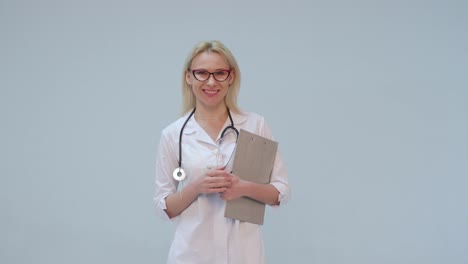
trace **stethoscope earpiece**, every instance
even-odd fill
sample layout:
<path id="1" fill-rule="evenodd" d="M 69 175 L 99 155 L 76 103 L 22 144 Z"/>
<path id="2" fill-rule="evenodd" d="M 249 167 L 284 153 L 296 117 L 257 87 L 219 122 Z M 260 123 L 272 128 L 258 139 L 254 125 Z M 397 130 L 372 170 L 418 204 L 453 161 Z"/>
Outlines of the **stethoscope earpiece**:
<path id="1" fill-rule="evenodd" d="M 178 181 L 180 181 L 184 180 L 186 176 L 185 171 L 181 168 L 179 167 L 175 169 L 173 173 L 173 178 Z"/>

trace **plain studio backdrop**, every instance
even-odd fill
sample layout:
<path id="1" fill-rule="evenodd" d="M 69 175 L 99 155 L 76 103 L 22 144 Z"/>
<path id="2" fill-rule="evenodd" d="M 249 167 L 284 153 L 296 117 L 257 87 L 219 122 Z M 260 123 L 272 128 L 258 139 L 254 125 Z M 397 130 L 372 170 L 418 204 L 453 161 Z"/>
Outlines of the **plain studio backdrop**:
<path id="1" fill-rule="evenodd" d="M 154 1 L 147 0 L 118 1 L 0 0 L 0 145 L 0 264 L 164 263 L 173 236 L 174 224 L 157 219 L 152 202 L 155 158 L 161 130 L 177 118 L 181 107 L 181 72 L 184 60 L 194 44 L 202 40 L 221 40 L 233 51 L 241 67 L 242 81 L 239 103 L 243 109 L 264 115 L 271 127 L 286 161 L 293 193 L 291 202 L 278 210 L 267 209 L 264 230 L 268 263 L 372 264 L 417 263 L 468 264 L 468 73 L 468 3 L 464 1 Z"/>

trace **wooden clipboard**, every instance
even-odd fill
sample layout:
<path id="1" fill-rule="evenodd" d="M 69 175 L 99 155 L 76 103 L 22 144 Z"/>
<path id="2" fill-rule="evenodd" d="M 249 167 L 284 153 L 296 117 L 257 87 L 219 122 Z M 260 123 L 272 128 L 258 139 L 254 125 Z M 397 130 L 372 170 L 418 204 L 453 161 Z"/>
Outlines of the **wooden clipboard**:
<path id="1" fill-rule="evenodd" d="M 236 148 L 233 165 L 232 173 L 245 180 L 251 181 L 256 183 L 265 184 L 270 182 L 271 175 L 273 168 L 278 146 L 277 142 L 241 129 Z M 241 197 L 227 202 L 225 210 L 225 217 L 262 225 L 264 221 L 265 208 L 265 204 L 247 197 Z"/>

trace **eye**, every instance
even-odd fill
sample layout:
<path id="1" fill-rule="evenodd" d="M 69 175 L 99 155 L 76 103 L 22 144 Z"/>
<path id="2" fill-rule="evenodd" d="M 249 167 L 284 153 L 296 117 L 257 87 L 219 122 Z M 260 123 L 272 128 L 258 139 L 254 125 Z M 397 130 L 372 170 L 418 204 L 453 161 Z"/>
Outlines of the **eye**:
<path id="1" fill-rule="evenodd" d="M 229 71 L 223 70 L 219 70 L 221 71 L 216 71 L 214 74 L 218 77 L 224 77 L 228 75 L 229 73 Z"/>
<path id="2" fill-rule="evenodd" d="M 209 72 L 205 70 L 194 70 L 193 73 L 194 77 L 198 80 L 200 81 L 204 81 L 204 80 L 208 79 L 209 75 Z"/>
<path id="3" fill-rule="evenodd" d="M 207 75 L 208 73 L 208 71 L 204 70 L 195 70 L 194 73 L 198 75 Z"/>

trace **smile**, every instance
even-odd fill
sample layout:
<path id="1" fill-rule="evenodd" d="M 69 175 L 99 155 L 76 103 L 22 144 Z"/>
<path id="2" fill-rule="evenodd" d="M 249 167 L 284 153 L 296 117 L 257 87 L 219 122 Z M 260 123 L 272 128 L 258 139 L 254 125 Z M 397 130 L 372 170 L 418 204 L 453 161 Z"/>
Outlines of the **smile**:
<path id="1" fill-rule="evenodd" d="M 202 89 L 202 91 L 206 94 L 210 95 L 214 95 L 218 93 L 219 93 L 220 90 L 214 90 Z"/>

